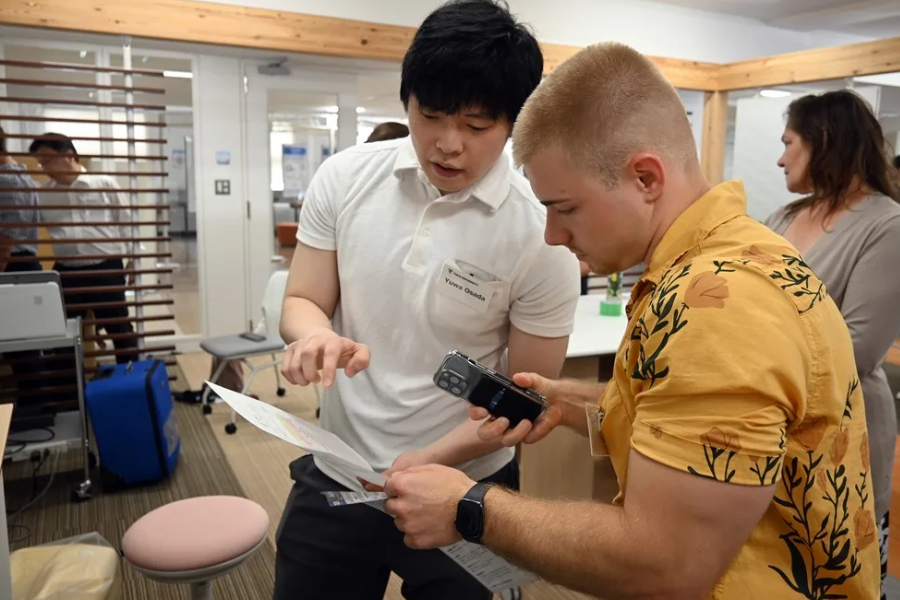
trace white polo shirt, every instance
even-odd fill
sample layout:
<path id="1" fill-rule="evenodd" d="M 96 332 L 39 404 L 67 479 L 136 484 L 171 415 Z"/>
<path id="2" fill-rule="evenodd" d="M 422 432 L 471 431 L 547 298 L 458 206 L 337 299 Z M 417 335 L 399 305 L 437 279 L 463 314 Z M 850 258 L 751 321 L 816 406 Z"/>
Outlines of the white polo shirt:
<path id="1" fill-rule="evenodd" d="M 300 242 L 312 247 L 337 253 L 340 295 L 333 319 L 335 332 L 370 347 L 371 366 L 351 379 L 339 371 L 334 385 L 323 394 L 320 425 L 342 438 L 378 471 L 386 469 L 401 452 L 426 447 L 467 420 L 467 403 L 438 389 L 431 379 L 448 351 L 457 350 L 501 371 L 511 323 L 524 332 L 543 337 L 559 337 L 571 334 L 580 286 L 579 263 L 567 249 L 544 244 L 545 208 L 536 200 L 526 179 L 514 171 L 505 153 L 478 183 L 466 190 L 442 197 L 421 170 L 410 138 L 355 146 L 330 157 L 318 170 L 304 199 L 297 236 Z M 476 481 L 495 473 L 513 458 L 514 449 L 506 448 L 458 467 Z M 317 458 L 317 466 L 330 477 L 353 489 L 360 487 Z"/>

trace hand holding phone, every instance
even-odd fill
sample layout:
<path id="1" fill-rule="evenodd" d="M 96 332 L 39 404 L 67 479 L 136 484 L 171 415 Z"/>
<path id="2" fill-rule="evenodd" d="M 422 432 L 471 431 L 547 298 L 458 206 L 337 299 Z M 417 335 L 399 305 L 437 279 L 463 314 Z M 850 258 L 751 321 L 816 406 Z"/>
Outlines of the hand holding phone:
<path id="1" fill-rule="evenodd" d="M 523 419 L 535 424 L 547 408 L 548 403 L 546 398 L 530 389 L 518 385 L 511 379 L 456 351 L 452 351 L 447 355 L 435 374 L 433 380 L 435 385 L 451 394 L 486 410 L 492 416 L 506 418 L 510 423 L 509 428 L 514 429 Z"/>

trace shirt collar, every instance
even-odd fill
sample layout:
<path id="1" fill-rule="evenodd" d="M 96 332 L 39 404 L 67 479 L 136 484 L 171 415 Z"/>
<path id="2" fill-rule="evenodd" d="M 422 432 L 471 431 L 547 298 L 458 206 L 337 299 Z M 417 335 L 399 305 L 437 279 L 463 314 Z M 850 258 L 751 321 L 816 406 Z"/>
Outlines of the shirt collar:
<path id="1" fill-rule="evenodd" d="M 79 164 L 79 172 L 78 176 L 75 181 L 73 181 L 71 185 L 65 186 L 59 183 L 50 178 L 45 187 L 76 187 L 76 183 L 77 184 L 82 181 L 86 173 L 86 169 L 83 165 Z"/>
<path id="2" fill-rule="evenodd" d="M 676 219 L 667 231 L 652 255 L 647 269 L 641 279 L 657 284 L 665 273 L 684 256 L 701 245 L 718 226 L 736 217 L 746 214 L 746 197 L 742 181 L 729 181 L 716 186 L 696 201 Z"/>
<path id="3" fill-rule="evenodd" d="M 493 166 L 478 182 L 466 189 L 447 196 L 445 200 L 453 202 L 463 202 L 475 197 L 495 211 L 502 205 L 509 195 L 511 184 L 511 177 L 512 169 L 508 155 L 504 151 Z M 431 185 L 421 168 L 411 138 L 406 138 L 403 143 L 399 146 L 393 169 L 393 173 L 399 180 L 409 173 L 416 173 L 426 185 Z"/>

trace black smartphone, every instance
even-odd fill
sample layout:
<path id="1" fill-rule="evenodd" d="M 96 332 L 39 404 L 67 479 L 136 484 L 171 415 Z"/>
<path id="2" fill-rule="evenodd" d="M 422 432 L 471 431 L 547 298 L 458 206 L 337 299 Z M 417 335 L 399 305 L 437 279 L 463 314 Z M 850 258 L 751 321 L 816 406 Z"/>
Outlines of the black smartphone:
<path id="1" fill-rule="evenodd" d="M 485 409 L 493 416 L 508 418 L 511 429 L 524 419 L 535 423 L 547 407 L 547 399 L 532 390 L 518 386 L 507 377 L 457 351 L 451 351 L 445 358 L 433 377 L 435 385 L 453 395 Z"/>
<path id="2" fill-rule="evenodd" d="M 253 332 L 240 333 L 240 337 L 247 340 L 255 342 L 261 342 L 267 340 L 266 336 Z"/>

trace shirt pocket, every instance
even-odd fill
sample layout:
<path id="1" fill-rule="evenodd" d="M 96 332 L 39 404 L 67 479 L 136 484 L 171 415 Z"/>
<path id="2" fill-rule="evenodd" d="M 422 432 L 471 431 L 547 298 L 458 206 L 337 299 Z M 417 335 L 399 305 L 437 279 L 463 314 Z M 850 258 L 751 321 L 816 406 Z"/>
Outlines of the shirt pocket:
<path id="1" fill-rule="evenodd" d="M 432 280 L 429 292 L 431 297 L 432 317 L 436 323 L 466 331 L 475 328 L 489 328 L 503 323 L 507 318 L 509 307 L 510 284 L 494 275 L 488 270 L 473 264 L 455 259 L 444 260 L 436 278 Z"/>

